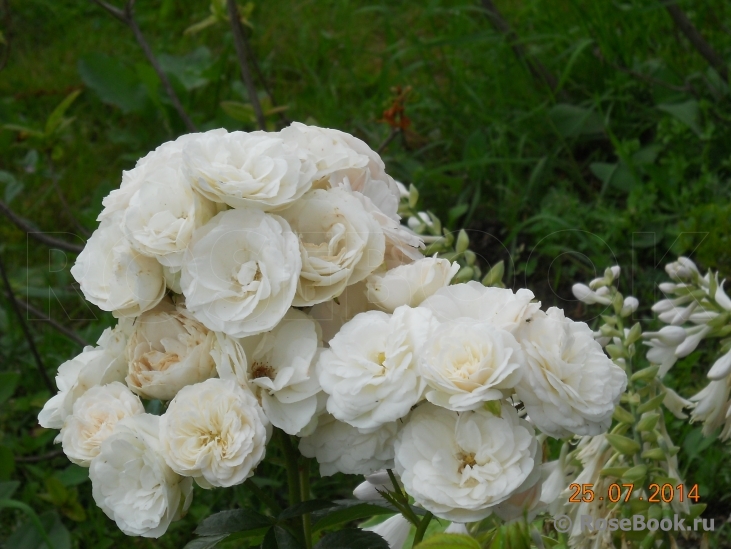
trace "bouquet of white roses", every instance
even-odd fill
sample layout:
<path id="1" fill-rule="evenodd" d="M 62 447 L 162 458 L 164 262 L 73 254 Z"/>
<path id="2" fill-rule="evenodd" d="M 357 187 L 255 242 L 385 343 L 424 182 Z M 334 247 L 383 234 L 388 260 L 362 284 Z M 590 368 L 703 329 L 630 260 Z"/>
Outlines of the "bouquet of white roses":
<path id="1" fill-rule="evenodd" d="M 400 223 L 399 204 L 409 192 L 386 173 L 382 160 L 365 143 L 343 132 L 295 123 L 278 133 L 213 131 L 186 135 L 151 152 L 123 175 L 121 186 L 105 197 L 99 224 L 71 271 L 88 300 L 120 319 L 116 327 L 106 330 L 96 345 L 60 366 L 57 377 L 59 393 L 48 401 L 39 416 L 40 425 L 61 430 L 57 439 L 72 462 L 89 467 L 95 501 L 125 534 L 158 537 L 190 507 L 193 481 L 203 488 L 228 487 L 247 482 L 263 459 L 275 429 L 285 448 L 303 455 L 318 460 L 321 476 L 338 472 L 369 476 L 355 492 L 360 499 L 382 499 L 384 512 L 400 513 L 368 532 L 356 529 L 330 539 L 355 539 L 356 533 L 399 547 L 412 522 L 419 540 L 432 515 L 458 524 L 479 521 L 493 514 L 508 520 L 546 508 L 565 486 L 560 470 L 544 461 L 540 441 L 546 436 L 597 435 L 606 431 L 628 380 L 624 370 L 607 357 L 588 325 L 567 319 L 559 308 L 541 309 L 531 291 L 488 287 L 475 281 L 449 285 L 461 266 L 441 257 L 424 257 L 422 236 Z M 303 486 L 290 486 L 291 507 L 273 518 L 251 512 L 247 529 L 266 528 L 269 546 L 312 546 L 321 528 L 310 528 L 309 513 L 343 512 L 344 504 L 309 502 Z M 203 523 L 198 532 L 215 543 L 237 528 Z M 165 402 L 163 415 L 146 414 L 143 399 Z"/>

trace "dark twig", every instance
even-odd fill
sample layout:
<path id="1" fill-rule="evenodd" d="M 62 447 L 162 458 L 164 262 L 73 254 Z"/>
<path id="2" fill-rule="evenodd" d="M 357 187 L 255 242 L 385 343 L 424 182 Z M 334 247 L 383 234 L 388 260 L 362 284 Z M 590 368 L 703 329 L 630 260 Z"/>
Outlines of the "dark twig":
<path id="1" fill-rule="evenodd" d="M 42 311 L 31 304 L 13 297 L 19 306 L 25 308 L 28 313 L 32 313 L 36 318 L 32 319 L 47 323 L 61 333 L 70 339 L 82 346 L 82 347 L 91 344 L 73 331 L 48 316 Z M 8 300 L 12 297 L 6 292 L 5 295 Z"/>
<path id="2" fill-rule="evenodd" d="M 397 136 L 401 131 L 401 129 L 396 127 L 391 127 L 390 133 L 378 147 L 375 151 L 380 155 L 387 147 Z"/>
<path id="3" fill-rule="evenodd" d="M 17 300 L 14 296 L 1 255 L 0 255 L 0 275 L 6 288 L 6 292 L 10 297 L 9 302 L 18 319 L 19 323 L 27 341 L 28 345 L 36 363 L 39 372 L 46 386 L 51 394 L 55 393 L 56 389 L 47 372 L 36 346 L 31 333 L 20 309 Z"/>
<path id="4" fill-rule="evenodd" d="M 83 246 L 76 245 L 62 240 L 51 237 L 38 230 L 25 220 L 10 209 L 9 206 L 0 199 L 0 212 L 6 215 L 10 221 L 29 236 L 52 248 L 63 250 L 78 254 L 83 250 Z"/>
<path id="5" fill-rule="evenodd" d="M 143 50 L 149 62 L 152 66 L 160 79 L 165 90 L 173 105 L 189 132 L 197 132 L 197 128 L 188 115 L 178 97 L 167 75 L 163 70 L 143 34 L 134 16 L 134 8 L 135 0 L 128 0 L 124 10 L 115 7 L 101 0 L 90 0 L 103 8 L 131 29 L 138 43 Z"/>
<path id="6" fill-rule="evenodd" d="M 258 97 L 251 73 L 248 60 L 246 40 L 237 5 L 235 0 L 227 0 L 227 7 L 236 49 L 243 81 L 247 89 L 250 101 L 256 117 L 259 126 L 261 130 L 266 130 L 266 122 Z"/>
<path id="7" fill-rule="evenodd" d="M 526 51 L 525 47 L 520 43 L 519 38 L 502 15 L 492 0 L 482 0 L 482 5 L 494 28 L 506 37 L 516 57 L 526 63 L 529 70 L 535 79 L 544 83 L 549 86 L 552 91 L 556 92 L 558 86 L 558 82 L 554 75 L 538 60 L 530 56 Z M 565 92 L 561 92 L 561 96 L 565 96 Z"/>
<path id="8" fill-rule="evenodd" d="M 703 36 L 688 18 L 681 8 L 675 2 L 675 0 L 663 0 L 666 9 L 678 28 L 686 37 L 694 47 L 708 62 L 711 66 L 715 68 L 724 80 L 728 82 L 728 67 L 722 56 L 709 44 Z"/>
<path id="9" fill-rule="evenodd" d="M 15 459 L 16 462 L 25 463 L 36 463 L 56 458 L 64 455 L 63 450 L 56 450 L 50 452 L 46 454 L 35 456 L 16 456 Z"/>

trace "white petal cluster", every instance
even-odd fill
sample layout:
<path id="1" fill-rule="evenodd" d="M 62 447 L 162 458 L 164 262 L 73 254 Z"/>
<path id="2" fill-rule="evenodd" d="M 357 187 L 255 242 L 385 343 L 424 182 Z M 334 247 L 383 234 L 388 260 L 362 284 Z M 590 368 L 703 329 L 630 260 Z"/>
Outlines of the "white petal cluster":
<path id="1" fill-rule="evenodd" d="M 499 416 L 483 410 L 461 413 L 424 403 L 415 410 L 399 434 L 396 442 L 395 465 L 407 492 L 438 517 L 457 522 L 471 522 L 483 519 L 491 514 L 491 508 L 505 500 L 524 483 L 536 465 L 538 446 L 533 429 L 525 420 L 519 419 L 517 412 L 507 404 L 503 405 Z"/>
<path id="2" fill-rule="evenodd" d="M 525 363 L 522 380 L 517 387 L 518 398 L 523 402 L 531 419 L 540 430 L 552 436 L 561 437 L 573 434 L 596 435 L 607 430 L 611 422 L 612 415 L 627 382 L 626 373 L 605 355 L 600 345 L 594 340 L 592 331 L 585 323 L 575 322 L 566 318 L 560 309 L 551 308 L 545 313 L 536 314 L 521 329 L 519 337 L 523 344 Z"/>
<path id="3" fill-rule="evenodd" d="M 160 421 L 160 441 L 168 465 L 179 474 L 193 477 L 204 489 L 214 486 L 225 487 L 240 484 L 253 475 L 253 470 L 265 456 L 265 447 L 269 434 L 269 422 L 252 394 L 230 380 L 210 379 L 202 383 L 184 387 L 172 401 Z"/>
<path id="4" fill-rule="evenodd" d="M 380 473 L 355 492 L 368 498 L 391 485 L 382 470 L 395 468 L 407 493 L 420 505 L 445 519 L 463 523 L 482 519 L 492 513 L 507 517 L 546 505 L 542 484 L 537 429 L 556 438 L 604 432 L 627 381 L 624 371 L 609 360 L 587 325 L 569 320 L 557 308 L 542 312 L 531 291 L 487 287 L 477 282 L 451 284 L 461 265 L 444 258 L 423 256 L 422 224 L 439 222 L 425 213 L 402 226 L 398 207 L 410 192 L 386 173 L 382 159 L 361 140 L 340 131 L 296 123 L 278 132 L 229 132 L 222 129 L 187 135 L 157 148 L 123 174 L 121 186 L 104 199 L 100 222 L 71 271 L 88 300 L 121 320 L 115 328 L 106 330 L 98 342 L 58 368 L 58 391 L 38 414 L 41 426 L 62 430 L 57 440 L 71 460 L 90 469 L 96 503 L 129 535 L 158 537 L 190 506 L 193 480 L 203 488 L 230 487 L 245 482 L 263 460 L 274 426 L 286 450 L 291 437 L 299 437 L 299 452 L 318 461 L 322 475 Z M 687 305 L 678 318 L 698 325 L 670 334 L 663 328 L 650 343 L 663 360 L 684 355 L 712 319 L 708 310 L 680 300 L 671 307 Z M 705 280 L 722 309 L 729 300 L 716 279 L 704 279 L 686 263 L 672 270 L 676 286 Z M 618 269 L 608 269 L 603 277 L 574 290 L 585 300 L 603 303 L 607 284 L 620 275 Z M 397 516 L 372 529 L 400 545 L 409 525 Z M 694 416 L 704 420 L 721 408 L 716 392 L 699 396 Z M 720 358 L 711 373 L 724 383 L 731 370 L 731 359 Z M 637 310 L 638 300 L 628 297 L 622 305 L 623 317 Z M 531 419 L 519 416 L 520 400 Z M 159 418 L 144 411 L 165 410 Z"/>
<path id="5" fill-rule="evenodd" d="M 139 414 L 124 419 L 117 423 L 113 433 L 103 441 L 99 455 L 92 460 L 89 473 L 92 483 L 92 492 L 95 501 L 108 517 L 112 519 L 125 534 L 156 538 L 164 534 L 171 522 L 180 518 L 187 510 L 192 500 L 192 480 L 178 475 L 166 464 L 158 436 L 160 421 L 159 417 L 147 414 Z"/>

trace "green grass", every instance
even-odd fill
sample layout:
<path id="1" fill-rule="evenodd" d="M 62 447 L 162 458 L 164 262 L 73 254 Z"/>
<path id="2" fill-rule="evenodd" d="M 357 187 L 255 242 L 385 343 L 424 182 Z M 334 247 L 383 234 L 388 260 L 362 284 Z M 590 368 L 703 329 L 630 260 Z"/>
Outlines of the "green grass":
<path id="1" fill-rule="evenodd" d="M 328 2 L 271 0 L 254 5 L 252 45 L 276 102 L 287 106 L 286 117 L 352 132 L 376 148 L 390 132 L 380 118 L 392 99 L 394 86 L 413 87 L 405 108 L 412 123 L 408 137 L 396 139 L 382 154 L 392 176 L 419 187 L 423 206 L 450 220 L 449 229 L 467 228 L 484 265 L 506 259 L 508 284 L 531 287 L 545 304 L 562 306 L 575 318 L 589 318 L 570 294 L 570 285 L 617 261 L 626 270 L 622 290 L 644 300 L 638 318 L 648 319 L 654 284 L 663 278 L 662 265 L 679 253 L 692 253 L 703 266 L 730 275 L 731 122 L 729 89 L 676 29 L 659 1 L 643 0 L 609 2 L 529 0 L 497 2 L 530 55 L 540 60 L 562 85 L 556 94 L 532 77 L 525 62 L 516 57 L 504 37 L 495 32 L 475 2 L 461 0 L 412 3 L 337 1 Z M 8 66 L 0 74 L 0 122 L 42 128 L 49 113 L 72 89 L 84 89 L 67 114 L 75 119 L 63 133 L 44 143 L 0 130 L 0 168 L 24 186 L 10 205 L 44 230 L 79 233 L 51 185 L 55 176 L 76 217 L 92 231 L 104 194 L 119 184 L 122 172 L 153 147 L 184 132 L 183 125 L 156 84 L 130 31 L 91 3 L 68 0 L 12 0 L 12 50 Z M 50 452 L 54 434 L 35 426 L 37 412 L 47 396 L 5 301 L 0 312 L 0 362 L 3 370 L 23 372 L 17 390 L 0 412 L 0 478 L 22 481 L 17 496 L 40 512 L 59 511 L 77 546 L 181 547 L 198 519 L 231 504 L 221 492 L 198 493 L 189 517 L 158 542 L 123 537 L 92 503 L 89 482 L 68 486 L 88 515 L 81 523 L 68 518 L 71 504 L 43 500 L 48 481 L 69 465 L 63 457 L 35 464 L 15 463 L 9 457 Z M 253 124 L 230 118 L 219 104 L 223 101 L 246 102 L 228 30 L 223 24 L 188 37 L 182 31 L 208 14 L 207 2 L 139 1 L 138 21 L 156 52 L 176 58 L 207 47 L 208 58 L 190 65 L 197 82 L 173 81 L 198 128 L 254 129 Z M 0 240 L 16 291 L 43 309 L 53 289 L 52 315 L 92 341 L 113 318 L 87 307 L 73 290 L 67 265 L 2 219 Z M 101 100 L 97 89 L 85 85 L 79 73 L 79 61 L 101 53 L 121 64 L 141 100 L 126 112 Z M 686 463 L 689 477 L 705 486 L 704 502 L 727 510 L 731 479 L 727 450 L 716 441 L 703 459 Z M 726 59 L 731 58 L 731 6 L 720 0 L 680 3 L 699 29 Z M 49 372 L 80 349 L 38 321 L 31 324 Z M 676 366 L 671 379 L 686 397 L 703 384 L 711 354 L 703 354 L 697 363 Z M 0 538 L 17 528 L 23 516 L 4 510 L 0 519 Z M 326 492 L 349 490 L 342 479 L 315 487 Z M 692 427 L 677 424 L 678 444 L 691 435 Z M 244 489 L 236 489 L 239 503 L 249 502 Z M 122 72 L 99 76 L 116 83 Z M 282 472 L 270 465 L 275 483 Z"/>

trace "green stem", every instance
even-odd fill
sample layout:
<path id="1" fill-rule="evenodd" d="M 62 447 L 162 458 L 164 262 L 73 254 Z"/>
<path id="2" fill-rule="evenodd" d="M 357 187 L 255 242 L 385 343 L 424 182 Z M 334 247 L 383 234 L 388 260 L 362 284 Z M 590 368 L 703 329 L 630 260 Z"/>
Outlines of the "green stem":
<path id="1" fill-rule="evenodd" d="M 258 498 L 267 506 L 268 506 L 273 514 L 278 515 L 282 510 L 276 501 L 269 495 L 262 490 L 255 484 L 251 478 L 250 478 L 245 481 L 244 485 Z"/>
<path id="2" fill-rule="evenodd" d="M 427 512 L 422 518 L 417 528 L 412 546 L 412 548 L 416 547 L 422 540 L 425 534 L 427 528 L 433 516 L 432 513 L 427 511 Z"/>
<path id="3" fill-rule="evenodd" d="M 309 500 L 311 496 L 310 491 L 310 463 L 309 459 L 303 457 L 300 463 L 299 473 L 300 477 L 300 487 L 301 497 L 303 501 Z M 311 549 L 312 545 L 311 517 L 309 513 L 302 515 L 302 523 L 306 548 L 307 549 Z"/>
<path id="4" fill-rule="evenodd" d="M 277 430 L 281 443 L 284 455 L 288 479 L 289 505 L 292 506 L 301 502 L 300 482 L 298 476 L 299 469 L 298 464 L 298 455 L 288 435 L 281 430 Z"/>

